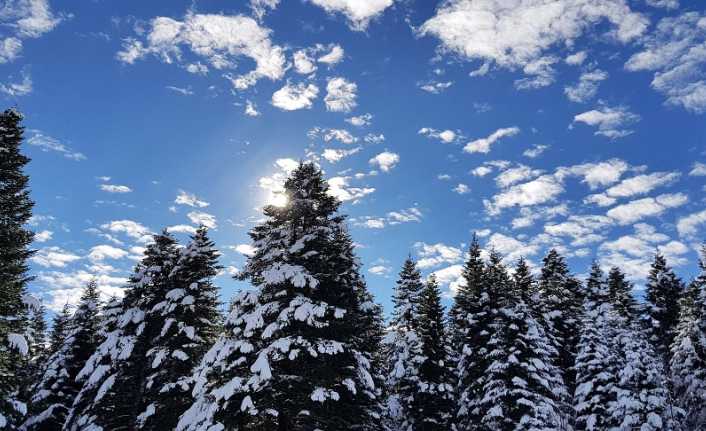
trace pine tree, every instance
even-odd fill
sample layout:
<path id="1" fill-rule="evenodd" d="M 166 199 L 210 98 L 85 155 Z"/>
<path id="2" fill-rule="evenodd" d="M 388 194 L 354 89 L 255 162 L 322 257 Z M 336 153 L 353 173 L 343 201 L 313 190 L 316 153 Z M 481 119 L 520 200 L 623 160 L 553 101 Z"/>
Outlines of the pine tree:
<path id="1" fill-rule="evenodd" d="M 584 300 L 579 342 L 579 348 L 575 363 L 576 377 L 576 389 L 574 394 L 575 424 L 575 431 L 598 431 L 611 429 L 616 423 L 612 416 L 611 407 L 616 400 L 617 385 L 618 359 L 612 343 L 613 328 L 611 328 L 614 313 L 610 301 L 603 273 L 599 265 L 594 261 L 586 284 L 586 296 Z"/>
<path id="2" fill-rule="evenodd" d="M 490 299 L 484 279 L 485 273 L 485 266 L 481 256 L 481 248 L 474 234 L 469 250 L 469 257 L 465 263 L 462 275 L 464 281 L 460 287 L 454 299 L 454 303 L 450 313 L 452 321 L 452 342 L 455 347 L 456 375 L 457 387 L 456 391 L 457 415 L 455 422 L 458 430 L 468 430 L 480 422 L 481 414 L 475 403 L 482 393 L 481 379 L 489 363 L 487 345 L 490 334 L 491 315 L 488 308 Z"/>
<path id="3" fill-rule="evenodd" d="M 157 339 L 163 327 L 163 320 L 155 307 L 164 302 L 167 294 L 173 287 L 171 274 L 179 257 L 176 240 L 166 232 L 154 236 L 154 242 L 148 245 L 143 259 L 137 266 L 118 309 L 107 309 L 105 338 L 76 377 L 83 385 L 75 401 L 66 423 L 66 428 L 72 430 L 86 430 L 98 427 L 111 430 L 136 429 L 142 424 L 137 418 L 146 408 L 149 403 L 144 397 L 147 392 L 146 379 L 152 368 L 147 359 L 147 352 L 154 347 L 153 341 Z"/>
<path id="4" fill-rule="evenodd" d="M 683 411 L 682 430 L 694 430 L 706 428 L 706 245 L 701 248 L 701 257 L 699 263 L 700 273 L 686 291 L 682 305 L 676 335 L 671 348 L 670 372 L 675 402 Z"/>
<path id="5" fill-rule="evenodd" d="M 62 346 L 67 335 L 68 324 L 72 314 L 71 311 L 71 306 L 67 303 L 63 307 L 61 312 L 55 315 L 52 324 L 52 328 L 49 339 L 48 355 L 54 354 Z"/>
<path id="6" fill-rule="evenodd" d="M 413 414 L 415 407 L 415 396 L 418 391 L 419 368 L 423 359 L 422 341 L 418 332 L 418 306 L 424 285 L 419 270 L 410 255 L 404 262 L 394 289 L 393 298 L 394 306 L 392 320 L 385 340 L 388 372 L 388 378 L 386 384 L 389 396 L 388 405 L 390 423 L 389 427 L 394 430 L 408 430 L 414 428 L 416 418 Z"/>
<path id="7" fill-rule="evenodd" d="M 33 203 L 29 197 L 28 176 L 22 171 L 30 160 L 20 152 L 24 129 L 21 125 L 22 115 L 12 108 L 0 114 L 0 315 L 0 428 L 15 429 L 27 407 L 17 398 L 22 384 L 22 369 L 29 351 L 28 341 L 24 335 L 27 329 L 27 314 L 24 299 L 26 292 L 26 285 L 29 280 L 27 260 L 34 253 L 28 248 L 33 239 L 33 233 L 24 227 L 31 217 Z"/>
<path id="8" fill-rule="evenodd" d="M 238 294 L 226 323 L 226 333 L 205 356 L 195 376 L 195 402 L 180 419 L 178 429 L 198 429 L 323 430 L 368 428 L 370 395 L 376 391 L 366 354 L 356 350 L 361 305 L 359 287 L 345 282 L 339 275 L 344 268 L 329 256 L 330 252 L 342 250 L 334 241 L 336 228 L 344 219 L 337 212 L 340 202 L 328 194 L 328 187 L 319 169 L 312 164 L 300 164 L 285 183 L 286 206 L 265 206 L 266 220 L 251 231 L 255 253 L 249 259 L 240 277 L 251 281 L 255 289 Z"/>
<path id="9" fill-rule="evenodd" d="M 414 430 L 425 431 L 446 431 L 450 429 L 454 407 L 454 400 L 453 396 L 454 386 L 452 371 L 449 367 L 449 352 L 444 315 L 439 287 L 435 277 L 431 276 L 419 296 L 417 314 L 417 332 L 421 349 L 421 357 L 418 361 L 418 370 L 416 374 L 416 386 L 412 395 L 411 409 L 406 412 L 410 417 Z"/>
<path id="10" fill-rule="evenodd" d="M 609 296 L 613 305 L 614 310 L 630 324 L 635 320 L 638 315 L 638 308 L 637 303 L 632 293 L 633 285 L 626 278 L 625 274 L 617 267 L 612 267 L 608 274 L 608 286 Z"/>
<path id="11" fill-rule="evenodd" d="M 679 301 L 682 295 L 683 286 L 681 281 L 667 264 L 665 257 L 658 252 L 654 257 L 646 286 L 646 313 L 649 338 L 656 351 L 662 359 L 664 365 L 668 365 L 671 358 L 670 348 L 674 340 L 676 328 L 679 316 Z"/>
<path id="12" fill-rule="evenodd" d="M 578 349 L 578 341 L 583 300 L 583 294 L 580 283 L 570 274 L 565 260 L 556 250 L 552 249 L 543 260 L 543 265 L 539 282 L 539 308 L 541 312 L 541 320 L 552 346 L 558 352 L 554 362 L 559 369 L 569 395 L 576 391 L 576 379 L 574 365 Z M 573 414 L 572 403 L 568 396 L 563 400 L 564 424 Z"/>
<path id="13" fill-rule="evenodd" d="M 144 409 L 138 416 L 138 425 L 140 429 L 150 430 L 175 429 L 179 414 L 185 411 L 192 403 L 190 378 L 193 370 L 200 362 L 202 357 L 215 341 L 221 324 L 217 288 L 213 283 L 213 278 L 217 275 L 220 268 L 218 261 L 219 254 L 214 247 L 214 243 L 208 238 L 206 227 L 199 227 L 187 247 L 180 251 L 178 261 L 170 276 L 173 288 L 164 294 L 164 299 L 151 310 L 162 323 L 160 330 L 152 340 L 153 347 L 145 354 L 150 368 L 145 379 Z"/>
<path id="14" fill-rule="evenodd" d="M 94 279 L 85 287 L 76 310 L 73 316 L 63 316 L 54 321 L 64 327 L 53 329 L 63 332 L 63 336 L 56 335 L 57 348 L 48 358 L 42 373 L 37 381 L 31 388 L 32 395 L 27 419 L 22 426 L 22 430 L 33 431 L 41 431 L 62 430 L 68 412 L 81 387 L 76 381 L 76 377 L 90 356 L 99 345 L 100 312 L 99 293 Z"/>

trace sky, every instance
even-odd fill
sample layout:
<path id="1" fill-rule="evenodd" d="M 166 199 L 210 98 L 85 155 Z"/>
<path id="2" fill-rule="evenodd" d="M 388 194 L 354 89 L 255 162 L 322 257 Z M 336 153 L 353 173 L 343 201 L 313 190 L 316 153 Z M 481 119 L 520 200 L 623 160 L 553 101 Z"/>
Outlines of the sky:
<path id="1" fill-rule="evenodd" d="M 184 243 L 197 225 L 206 224 L 222 255 L 223 272 L 216 280 L 225 301 L 244 284 L 232 279 L 252 251 L 247 233 L 261 218 L 264 204 L 279 204 L 282 181 L 301 159 L 320 164 L 348 219 L 369 287 L 389 313 L 394 280 L 403 260 L 411 253 L 425 274 L 436 274 L 448 303 L 458 285 L 461 267 L 471 235 L 476 232 L 485 250 L 496 248 L 511 266 L 523 255 L 535 269 L 552 246 L 565 255 L 574 273 L 584 276 L 594 258 L 606 269 L 617 264 L 641 292 L 654 251 L 660 251 L 686 280 L 695 275 L 699 248 L 706 235 L 706 6 L 699 0 L 357 0 L 106 1 L 8 0 L 0 5 L 0 94 L 6 107 L 15 106 L 25 114 L 27 167 L 35 206 L 31 289 L 53 311 L 77 300 L 82 286 L 95 276 L 105 295 L 119 294 L 152 233 L 168 228 Z"/>

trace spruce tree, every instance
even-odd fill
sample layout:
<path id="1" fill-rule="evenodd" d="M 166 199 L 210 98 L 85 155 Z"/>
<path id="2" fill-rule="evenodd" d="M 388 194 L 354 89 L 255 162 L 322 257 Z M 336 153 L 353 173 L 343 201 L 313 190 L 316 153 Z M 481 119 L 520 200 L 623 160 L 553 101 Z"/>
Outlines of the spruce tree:
<path id="1" fill-rule="evenodd" d="M 0 114 L 0 360 L 0 428 L 14 429 L 18 424 L 27 407 L 18 397 L 22 384 L 22 371 L 26 363 L 26 357 L 29 353 L 28 340 L 24 337 L 27 330 L 27 314 L 24 300 L 27 283 L 30 279 L 27 262 L 33 251 L 28 248 L 33 239 L 33 233 L 24 227 L 31 217 L 33 203 L 29 197 L 28 176 L 24 174 L 24 168 L 30 160 L 20 152 L 24 129 L 21 125 L 22 115 L 14 109 L 9 109 Z"/>
<path id="2" fill-rule="evenodd" d="M 532 284 L 531 278 L 524 274 L 526 264 L 521 260 L 515 280 L 510 279 L 497 253 L 491 251 L 490 260 L 485 275 L 488 291 L 495 292 L 492 329 L 488 345 L 488 354 L 490 362 L 482 377 L 483 393 L 476 403 L 482 413 L 481 421 L 470 429 L 489 430 L 531 430 L 562 429 L 561 400 L 566 397 L 566 390 L 559 371 L 553 361 L 556 354 L 541 325 L 536 321 L 524 300 L 522 291 Z"/>
<path id="3" fill-rule="evenodd" d="M 580 283 L 571 275 L 564 259 L 556 250 L 552 249 L 543 260 L 543 265 L 539 282 L 539 307 L 541 314 L 541 320 L 551 344 L 557 353 L 554 362 L 559 369 L 568 392 L 567 397 L 563 401 L 564 423 L 574 414 L 568 394 L 573 394 L 576 389 L 576 381 L 574 365 L 578 349 L 578 341 L 583 300 L 583 294 Z"/>
<path id="4" fill-rule="evenodd" d="M 393 314 L 385 341 L 388 373 L 386 385 L 388 392 L 389 427 L 394 430 L 407 430 L 415 426 L 415 396 L 418 391 L 419 369 L 423 358 L 422 341 L 418 332 L 418 306 L 424 286 L 420 272 L 417 268 L 415 261 L 409 256 L 403 264 L 393 294 Z"/>
<path id="5" fill-rule="evenodd" d="M 679 302 L 682 295 L 683 285 L 681 281 L 667 264 L 665 257 L 658 252 L 654 257 L 646 286 L 646 315 L 649 338 L 656 351 L 662 359 L 664 365 L 668 365 L 671 358 L 670 348 L 674 340 L 679 314 Z"/>
<path id="6" fill-rule="evenodd" d="M 457 387 L 456 392 L 457 416 L 455 420 L 457 429 L 462 430 L 473 429 L 474 424 L 480 423 L 481 413 L 475 404 L 477 399 L 481 396 L 483 390 L 481 380 L 489 362 L 487 345 L 490 334 L 491 314 L 488 308 L 490 299 L 485 282 L 485 265 L 481 257 L 481 248 L 474 234 L 469 250 L 469 256 L 464 265 L 462 276 L 463 282 L 454 299 L 454 303 L 450 314 L 452 321 L 452 339 L 456 364 L 456 375 Z"/>
<path id="7" fill-rule="evenodd" d="M 580 332 L 579 347 L 575 365 L 576 375 L 576 389 L 574 393 L 575 431 L 598 431 L 611 429 L 617 423 L 612 416 L 611 407 L 616 399 L 618 379 L 617 375 L 619 363 L 613 344 L 612 336 L 615 329 L 611 327 L 614 313 L 611 305 L 603 272 L 598 264 L 594 262 L 589 276 L 586 282 L 586 296 L 584 301 Z"/>
<path id="8" fill-rule="evenodd" d="M 328 187 L 319 169 L 309 163 L 303 163 L 293 172 L 284 185 L 288 204 L 282 207 L 268 206 L 264 209 L 266 219 L 250 232 L 256 254 L 249 258 L 240 278 L 250 280 L 255 289 L 238 295 L 226 324 L 226 333 L 205 356 L 195 376 L 195 402 L 180 419 L 177 429 L 255 429 L 264 431 L 277 430 L 342 430 L 368 428 L 370 397 L 376 390 L 367 354 L 357 350 L 361 303 L 359 287 L 343 281 L 339 274 L 343 268 L 327 254 L 342 249 L 334 240 L 336 228 L 344 219 L 337 212 L 340 202 L 328 193 Z"/>
<path id="9" fill-rule="evenodd" d="M 421 349 L 421 357 L 419 361 L 411 408 L 407 413 L 410 417 L 414 430 L 425 431 L 446 431 L 450 429 L 454 407 L 454 400 L 453 396 L 454 386 L 452 370 L 449 366 L 449 349 L 443 308 L 438 284 L 433 274 L 427 282 L 418 299 L 417 318 L 417 332 Z"/>
<path id="10" fill-rule="evenodd" d="M 62 312 L 56 314 L 52 322 L 52 329 L 49 337 L 48 356 L 54 354 L 63 344 L 67 334 L 68 324 L 72 314 L 70 304 L 66 303 L 62 308 Z"/>
<path id="11" fill-rule="evenodd" d="M 612 267 L 609 272 L 607 281 L 609 294 L 614 310 L 630 324 L 632 324 L 638 315 L 638 305 L 632 293 L 633 285 L 626 279 L 626 275 L 617 267 Z"/>
<path id="12" fill-rule="evenodd" d="M 675 338 L 672 344 L 671 351 L 670 373 L 675 403 L 683 411 L 682 430 L 694 430 L 706 428 L 706 245 L 701 248 L 701 256 L 699 261 L 700 273 L 685 292 Z"/>
<path id="13" fill-rule="evenodd" d="M 58 335 L 55 342 L 59 343 L 56 349 L 48 358 L 39 379 L 31 388 L 32 396 L 30 402 L 28 416 L 21 430 L 34 431 L 62 430 L 68 412 L 81 387 L 76 381 L 76 377 L 99 343 L 100 314 L 99 293 L 94 279 L 85 287 L 76 310 L 73 316 L 63 316 L 54 321 L 63 327 L 54 330 L 64 332 L 60 339 Z"/>

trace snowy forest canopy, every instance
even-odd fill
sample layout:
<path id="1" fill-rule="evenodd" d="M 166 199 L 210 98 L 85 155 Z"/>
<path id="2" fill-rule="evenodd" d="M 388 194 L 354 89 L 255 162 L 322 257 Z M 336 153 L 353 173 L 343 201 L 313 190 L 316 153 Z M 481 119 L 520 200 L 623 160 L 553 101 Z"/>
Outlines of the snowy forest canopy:
<path id="1" fill-rule="evenodd" d="M 238 277 L 252 285 L 230 300 L 224 317 L 214 279 L 219 270 L 218 251 L 203 226 L 183 246 L 166 231 L 155 235 L 129 280 L 123 297 L 101 302 L 96 282 L 87 284 L 76 308 L 66 307 L 47 331 L 42 305 L 27 294 L 28 268 L 33 233 L 25 227 L 33 208 L 23 168 L 29 161 L 22 153 L 22 116 L 12 109 L 0 114 L 0 430 L 273 430 L 378 430 L 383 431 L 484 430 L 706 430 L 706 247 L 699 262 L 700 274 L 687 284 L 677 277 L 661 254 L 655 254 L 643 301 L 633 297 L 631 284 L 618 267 L 605 274 L 596 263 L 585 281 L 573 276 L 560 253 L 550 250 L 535 276 L 522 258 L 509 269 L 494 250 L 484 260 L 478 240 L 473 237 L 463 271 L 463 281 L 448 312 L 442 307 L 440 289 L 433 276 L 424 279 L 411 256 L 403 264 L 394 289 L 394 312 L 388 322 L 367 288 L 345 220 L 317 165 L 302 162 L 284 184 L 287 205 L 264 207 L 264 219 L 250 231 L 254 252 Z"/>

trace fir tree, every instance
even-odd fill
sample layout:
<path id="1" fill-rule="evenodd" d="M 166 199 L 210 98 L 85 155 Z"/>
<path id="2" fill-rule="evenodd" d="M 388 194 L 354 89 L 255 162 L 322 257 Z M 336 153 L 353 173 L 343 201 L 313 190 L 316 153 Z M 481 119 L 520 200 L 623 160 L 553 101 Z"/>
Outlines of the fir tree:
<path id="1" fill-rule="evenodd" d="M 699 264 L 700 273 L 686 291 L 682 305 L 675 338 L 672 344 L 671 351 L 670 373 L 675 402 L 683 412 L 682 430 L 694 430 L 706 428 L 706 246 L 702 246 Z"/>
<path id="2" fill-rule="evenodd" d="M 356 350 L 361 305 L 359 287 L 343 281 L 339 274 L 344 268 L 327 254 L 342 249 L 335 241 L 336 228 L 343 220 L 337 212 L 340 202 L 331 196 L 320 171 L 312 164 L 306 163 L 299 166 L 285 183 L 286 206 L 265 206 L 266 220 L 251 231 L 255 251 L 241 274 L 241 278 L 250 280 L 256 290 L 241 293 L 236 299 L 226 325 L 226 332 L 206 355 L 195 376 L 195 402 L 180 419 L 178 429 L 203 430 L 207 429 L 322 430 L 368 428 L 370 397 L 376 390 L 366 354 Z"/>
<path id="3" fill-rule="evenodd" d="M 38 381 L 33 385 L 28 417 L 22 427 L 23 430 L 41 431 L 62 430 L 68 412 L 81 386 L 75 381 L 78 374 L 99 343 L 99 332 L 100 324 L 99 293 L 94 279 L 85 287 L 74 315 L 56 318 L 55 323 L 64 327 L 54 329 L 63 333 L 56 336 L 57 348 L 48 358 Z"/>
<path id="4" fill-rule="evenodd" d="M 569 395 L 576 391 L 576 382 L 574 365 L 578 347 L 578 341 L 583 300 L 583 296 L 580 283 L 570 274 L 564 258 L 552 248 L 543 260 L 543 265 L 539 282 L 539 308 L 541 312 L 541 319 L 551 343 L 557 354 L 554 363 L 559 369 Z M 563 400 L 564 424 L 572 415 L 571 402 L 568 396 Z"/>
<path id="5" fill-rule="evenodd" d="M 414 428 L 415 418 L 413 414 L 415 408 L 415 396 L 418 392 L 419 368 L 423 359 L 422 342 L 418 332 L 418 305 L 424 285 L 419 270 L 410 255 L 404 262 L 394 289 L 393 300 L 394 307 L 392 320 L 385 339 L 388 373 L 387 385 L 389 395 L 388 404 L 390 424 L 390 429 L 406 430 Z"/>
<path id="6" fill-rule="evenodd" d="M 474 234 L 470 247 L 468 259 L 465 263 L 462 275 L 463 281 L 454 299 L 454 303 L 451 311 L 452 327 L 452 341 L 455 349 L 457 391 L 456 389 L 457 411 L 456 426 L 458 430 L 470 430 L 476 424 L 480 423 L 481 413 L 475 404 L 476 400 L 481 396 L 483 389 L 481 379 L 489 363 L 487 345 L 490 334 L 491 315 L 489 309 L 490 299 L 484 279 L 485 275 L 485 267 L 481 255 L 481 248 Z"/>
<path id="7" fill-rule="evenodd" d="M 635 320 L 638 314 L 638 308 L 637 303 L 632 293 L 633 285 L 626 278 L 625 274 L 617 267 L 612 267 L 609 272 L 607 281 L 609 294 L 614 310 L 630 324 Z"/>
<path id="8" fill-rule="evenodd" d="M 576 389 L 574 394 L 575 424 L 575 431 L 594 431 L 609 430 L 616 424 L 610 408 L 616 400 L 618 361 L 612 343 L 613 328 L 611 326 L 613 319 L 613 311 L 603 273 L 598 264 L 594 262 L 589 276 L 586 282 L 586 295 L 583 307 L 584 311 L 582 316 L 578 352 L 575 365 L 576 375 Z"/>
<path id="9" fill-rule="evenodd" d="M 61 312 L 55 315 L 52 324 L 52 328 L 49 339 L 48 354 L 50 356 L 56 352 L 62 346 L 67 335 L 68 324 L 72 314 L 71 311 L 71 307 L 67 302 L 63 307 Z"/>
<path id="10" fill-rule="evenodd" d="M 679 302 L 682 295 L 683 286 L 681 281 L 667 264 L 666 259 L 658 252 L 654 257 L 646 286 L 646 313 L 649 338 L 656 351 L 662 359 L 664 364 L 668 366 L 670 359 L 670 348 L 674 340 L 676 328 L 679 316 Z"/>
<path id="11" fill-rule="evenodd" d="M 33 239 L 33 233 L 24 227 L 31 217 L 33 203 L 29 196 L 28 184 L 29 178 L 23 171 L 30 159 L 20 153 L 24 128 L 20 125 L 23 116 L 12 108 L 0 114 L 0 360 L 0 428 L 14 429 L 27 408 L 17 397 L 22 385 L 22 370 L 26 363 L 25 357 L 29 354 L 28 340 L 24 336 L 27 330 L 27 315 L 24 300 L 26 293 L 26 285 L 29 280 L 27 260 L 34 253 L 28 248 Z"/>
<path id="12" fill-rule="evenodd" d="M 417 314 L 417 332 L 421 349 L 421 357 L 418 361 L 418 369 L 416 375 L 416 383 L 412 397 L 411 409 L 406 412 L 409 416 L 414 430 L 425 431 L 445 431 L 450 429 L 454 407 L 453 393 L 454 389 L 452 371 L 449 366 L 449 352 L 444 317 L 439 288 L 435 278 L 431 276 L 419 296 Z"/>

